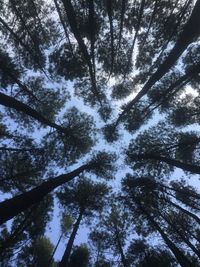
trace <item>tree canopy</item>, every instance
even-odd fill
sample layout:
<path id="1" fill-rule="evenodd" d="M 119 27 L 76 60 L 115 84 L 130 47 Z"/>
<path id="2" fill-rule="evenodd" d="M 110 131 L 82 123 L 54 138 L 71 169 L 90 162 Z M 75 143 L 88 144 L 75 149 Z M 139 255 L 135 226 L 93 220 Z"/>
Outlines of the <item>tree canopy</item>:
<path id="1" fill-rule="evenodd" d="M 0 192 L 0 266 L 5 267 L 19 266 L 24 267 L 166 267 L 200 267 L 200 192 L 199 188 L 200 160 L 200 0 L 101 0 L 21 0 L 0 0 Z M 51 240 L 59 225 L 60 236 L 56 236 L 57 244 Z M 83 231 L 87 232 L 86 240 L 81 240 Z"/>

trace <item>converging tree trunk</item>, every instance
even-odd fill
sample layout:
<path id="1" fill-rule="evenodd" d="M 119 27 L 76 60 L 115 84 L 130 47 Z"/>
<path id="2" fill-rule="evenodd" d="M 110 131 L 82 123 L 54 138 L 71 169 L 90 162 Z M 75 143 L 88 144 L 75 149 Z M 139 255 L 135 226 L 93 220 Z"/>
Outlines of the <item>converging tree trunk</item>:
<path id="1" fill-rule="evenodd" d="M 146 216 L 149 221 L 155 228 L 160 234 L 167 245 L 172 252 L 179 263 L 182 267 L 191 267 L 193 266 L 191 262 L 188 259 L 179 249 L 168 237 L 159 225 L 147 211 L 139 204 L 139 207 L 142 213 Z"/>
<path id="2" fill-rule="evenodd" d="M 80 212 L 76 222 L 74 225 L 73 229 L 68 242 L 64 253 L 61 261 L 59 264 L 59 267 L 68 267 L 69 260 L 71 253 L 74 241 L 82 219 L 84 212 L 84 210 L 80 210 Z"/>
<path id="3" fill-rule="evenodd" d="M 200 252 L 195 247 L 189 240 L 187 237 L 186 238 L 182 232 L 181 234 L 181 231 L 174 225 L 175 224 L 171 222 L 170 219 L 169 219 L 159 211 L 158 212 L 160 217 L 163 218 L 164 221 L 173 229 L 174 233 L 176 233 L 182 240 L 191 250 L 192 251 L 200 258 Z"/>
<path id="4" fill-rule="evenodd" d="M 135 98 L 128 103 L 126 107 L 123 111 L 119 116 L 116 122 L 116 126 L 120 122 L 123 116 L 134 106 L 136 102 L 142 98 L 157 81 L 158 81 L 166 74 L 179 58 L 191 42 L 192 42 L 199 36 L 200 32 L 200 27 L 196 26 L 200 24 L 200 0 L 197 0 L 190 17 L 178 39 L 176 43 L 166 59 L 165 60 L 160 66 L 157 70 L 149 79 L 144 86 L 135 97 Z"/>
<path id="5" fill-rule="evenodd" d="M 200 167 L 196 165 L 185 163 L 182 162 L 175 159 L 170 158 L 158 155 L 151 153 L 146 153 L 144 154 L 129 156 L 134 159 L 132 160 L 137 159 L 143 159 L 156 160 L 162 162 L 164 162 L 170 165 L 171 166 L 179 168 L 185 171 L 188 171 L 195 174 L 200 174 Z"/>
<path id="6" fill-rule="evenodd" d="M 127 262 L 123 249 L 120 238 L 119 233 L 117 226 L 118 225 L 113 226 L 115 227 L 115 237 L 117 245 L 118 250 L 121 258 L 121 262 L 123 266 L 124 267 L 128 267 Z"/>
<path id="7" fill-rule="evenodd" d="M 21 102 L 10 96 L 8 96 L 2 93 L 0 93 L 0 105 L 6 106 L 7 107 L 12 108 L 18 111 L 22 112 L 27 115 L 30 116 L 38 121 L 43 124 L 47 125 L 56 129 L 61 132 L 65 133 L 65 134 L 67 133 L 67 129 L 64 128 L 57 124 L 52 122 L 47 119 L 42 115 L 38 112 L 27 105 Z"/>
<path id="8" fill-rule="evenodd" d="M 43 183 L 35 188 L 31 190 L 20 195 L 14 197 L 10 199 L 4 201 L 0 203 L 0 224 L 1 224 L 12 218 L 21 212 L 27 209 L 33 205 L 39 202 L 49 193 L 59 186 L 65 183 L 70 181 L 84 171 L 89 169 L 90 165 L 86 164 L 67 174 L 60 175 Z"/>

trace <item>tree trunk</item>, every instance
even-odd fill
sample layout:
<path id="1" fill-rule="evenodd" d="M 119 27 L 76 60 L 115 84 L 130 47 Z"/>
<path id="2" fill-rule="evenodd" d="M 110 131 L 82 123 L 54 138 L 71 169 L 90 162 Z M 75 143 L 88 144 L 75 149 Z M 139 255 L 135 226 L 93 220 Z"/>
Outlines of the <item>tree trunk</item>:
<path id="1" fill-rule="evenodd" d="M 161 183 L 157 182 L 157 184 L 161 187 L 175 192 L 183 195 L 188 197 L 192 197 L 196 199 L 200 199 L 200 195 L 196 193 L 194 193 L 186 189 L 186 191 L 182 191 L 185 189 L 179 189 L 171 187 L 164 185 Z M 175 198 L 176 198 L 176 197 L 170 194 L 172 196 Z M 169 194 L 168 191 L 167 194 Z"/>
<path id="2" fill-rule="evenodd" d="M 1 224 L 7 221 L 15 216 L 21 212 L 27 209 L 33 205 L 41 201 L 45 196 L 56 188 L 65 183 L 70 181 L 81 173 L 85 170 L 89 170 L 90 166 L 89 164 L 86 164 L 67 174 L 60 175 L 54 178 L 42 183 L 42 184 L 29 191 L 4 201 L 0 203 L 0 224 Z"/>
<path id="3" fill-rule="evenodd" d="M 166 100 L 167 99 L 184 87 L 186 84 L 190 82 L 192 78 L 200 72 L 200 64 L 192 66 L 184 75 L 183 75 L 177 80 L 173 83 L 171 84 L 167 90 L 165 90 L 161 96 L 160 102 L 157 105 L 156 102 L 156 101 L 151 102 L 143 111 L 145 115 L 142 117 L 144 118 L 146 117 L 165 102 Z M 154 105 L 155 103 L 156 105 L 150 110 L 149 109 L 150 107 Z"/>
<path id="4" fill-rule="evenodd" d="M 170 158 L 158 155 L 151 153 L 145 153 L 147 154 L 134 155 L 132 156 L 133 160 L 136 159 L 145 159 L 156 160 L 158 161 L 167 163 L 168 165 L 176 167 L 181 169 L 185 171 L 188 171 L 195 174 L 200 174 L 200 168 L 199 166 L 186 163 L 181 162 L 175 159 Z M 131 156 L 130 157 L 131 159 Z"/>
<path id="5" fill-rule="evenodd" d="M 81 210 L 77 219 L 76 223 L 74 225 L 73 230 L 68 241 L 65 251 L 63 255 L 62 259 L 59 264 L 59 267 L 68 267 L 69 261 L 69 260 L 71 253 L 74 241 L 82 219 L 84 212 L 85 211 Z"/>
<path id="6" fill-rule="evenodd" d="M 195 38 L 199 36 L 200 32 L 200 27 L 198 27 L 198 26 L 200 22 L 200 0 L 197 0 L 190 17 L 178 39 L 176 43 L 166 59 L 165 60 L 157 70 L 149 79 L 141 90 L 135 97 L 133 100 L 128 103 L 126 107 L 123 111 L 119 116 L 116 122 L 116 127 L 124 115 L 125 114 L 130 111 L 130 110 L 149 90 L 152 86 L 164 76 L 175 63 L 179 58 L 188 46 Z"/>
<path id="7" fill-rule="evenodd" d="M 118 231 L 116 224 L 115 227 L 115 235 L 117 243 L 118 250 L 121 258 L 121 260 L 123 267 L 128 267 L 126 259 L 124 253 L 121 242 Z"/>
<path id="8" fill-rule="evenodd" d="M 76 19 L 76 15 L 74 9 L 72 5 L 71 0 L 62 0 L 63 6 L 64 4 L 65 11 L 67 15 L 68 21 L 75 38 L 76 39 L 83 56 L 88 66 L 89 70 L 90 77 L 92 85 L 92 87 L 91 89 L 93 93 L 96 97 L 100 104 L 101 104 L 101 99 L 98 91 L 96 85 L 96 81 L 91 62 L 89 52 L 88 54 L 87 48 L 83 40 L 80 35 L 77 24 Z"/>
<path id="9" fill-rule="evenodd" d="M 15 109 L 16 110 L 22 112 L 27 115 L 30 116 L 43 124 L 47 125 L 56 129 L 61 132 L 65 134 L 67 133 L 67 129 L 63 128 L 55 123 L 54 123 L 50 121 L 44 117 L 38 112 L 27 105 L 21 102 L 10 96 L 8 96 L 2 93 L 0 93 L 0 105 L 6 106 L 6 107 Z"/>
<path id="10" fill-rule="evenodd" d="M 187 210 L 173 202 L 169 199 L 167 199 L 163 197 L 158 197 L 161 199 L 162 199 L 167 202 L 171 205 L 175 207 L 175 208 L 179 210 L 183 213 L 189 216 L 195 220 L 196 222 L 200 224 L 200 218 L 196 215 Z"/>
<path id="11" fill-rule="evenodd" d="M 4 254 L 7 250 L 17 242 L 18 238 L 24 231 L 24 230 L 28 228 L 32 221 L 32 217 L 31 217 L 34 211 L 36 210 L 37 206 L 38 205 L 34 205 L 27 214 L 23 220 L 16 229 L 12 232 L 10 234 L 2 243 L 1 241 L 0 250 L 0 255 Z"/>
<path id="12" fill-rule="evenodd" d="M 146 40 L 148 36 L 152 25 L 157 11 L 158 4 L 158 0 L 155 0 L 154 7 L 151 17 L 148 27 L 147 32 L 146 30 L 145 36 L 140 47 L 140 50 L 142 50 L 146 42 Z"/>
<path id="13" fill-rule="evenodd" d="M 29 47 L 29 46 L 24 43 L 21 39 L 9 26 L 2 18 L 0 18 L 0 22 L 6 29 L 14 38 L 17 43 L 18 41 L 18 45 L 19 43 L 25 50 L 26 51 L 27 51 L 32 59 L 38 66 L 42 71 L 43 69 L 41 65 L 36 58 L 34 54 Z"/>
<path id="14" fill-rule="evenodd" d="M 69 44 L 72 55 L 74 56 L 72 44 L 71 46 L 71 43 L 67 29 L 67 27 L 64 20 L 62 16 L 62 13 L 61 13 L 59 5 L 57 0 L 53 0 L 57 11 L 59 16 L 60 21 L 64 30 L 66 38 Z"/>
<path id="15" fill-rule="evenodd" d="M 114 59 L 114 41 L 113 26 L 112 10 L 112 0 L 107 0 L 106 3 L 106 5 L 108 16 L 110 28 L 110 32 L 111 46 L 111 64 L 110 73 L 109 75 L 110 77 L 113 71 Z"/>
<path id="16" fill-rule="evenodd" d="M 178 247 L 171 241 L 165 233 L 160 227 L 159 225 L 145 209 L 139 204 L 139 207 L 142 213 L 146 216 L 149 221 L 155 228 L 160 234 L 167 245 L 174 255 L 178 262 L 181 266 L 182 267 L 193 267 L 193 265 L 191 263 Z"/>
<path id="17" fill-rule="evenodd" d="M 121 45 L 122 33 L 123 29 L 124 19 L 126 4 L 127 0 L 122 0 L 122 7 L 120 17 L 120 27 L 118 43 L 118 48 L 119 50 Z"/>
<path id="18" fill-rule="evenodd" d="M 51 266 L 53 259 L 53 258 L 58 247 L 61 241 L 63 234 L 61 234 L 54 249 L 51 256 L 49 260 L 48 267 L 52 267 Z"/>
<path id="19" fill-rule="evenodd" d="M 196 207 L 196 204 L 198 207 L 198 204 L 194 201 L 189 200 L 189 202 L 187 202 L 183 199 L 181 199 L 181 198 L 177 196 L 172 194 L 173 193 L 167 192 L 166 193 L 166 194 L 172 197 L 176 200 L 177 200 L 187 206 L 191 208 L 192 209 L 194 209 L 200 211 L 200 208 Z M 174 191 L 176 191 L 175 189 Z M 186 193 L 185 195 L 187 195 Z"/>
<path id="20" fill-rule="evenodd" d="M 161 212 L 158 212 L 159 216 L 168 224 L 183 241 L 198 257 L 199 259 L 200 257 L 200 252 L 195 247 L 189 240 L 188 238 L 184 236 L 174 224 L 170 222 L 170 220 L 163 215 L 162 216 Z"/>
<path id="21" fill-rule="evenodd" d="M 135 32 L 132 44 L 130 50 L 130 52 L 128 58 L 128 62 L 126 68 L 126 70 L 124 74 L 124 80 L 126 79 L 126 75 L 128 71 L 130 65 L 132 61 L 133 54 L 136 40 L 137 40 L 139 29 L 140 31 L 140 27 L 141 23 L 144 10 L 145 2 L 147 0 L 141 0 L 140 8 L 139 9 L 139 13 L 137 21 L 137 24 L 135 26 Z"/>

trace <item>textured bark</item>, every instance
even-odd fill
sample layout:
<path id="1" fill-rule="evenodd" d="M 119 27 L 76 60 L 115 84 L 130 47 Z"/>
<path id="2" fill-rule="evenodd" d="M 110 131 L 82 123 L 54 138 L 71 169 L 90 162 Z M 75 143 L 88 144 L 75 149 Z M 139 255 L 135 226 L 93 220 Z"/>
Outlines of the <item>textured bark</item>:
<path id="1" fill-rule="evenodd" d="M 24 211 L 33 205 L 38 203 L 48 194 L 56 188 L 65 183 L 70 181 L 84 171 L 89 169 L 91 165 L 87 164 L 86 164 L 67 174 L 60 175 L 45 182 L 29 191 L 2 202 L 0 202 L 0 224 L 1 224 L 7 221 L 15 216 L 21 212 Z"/>

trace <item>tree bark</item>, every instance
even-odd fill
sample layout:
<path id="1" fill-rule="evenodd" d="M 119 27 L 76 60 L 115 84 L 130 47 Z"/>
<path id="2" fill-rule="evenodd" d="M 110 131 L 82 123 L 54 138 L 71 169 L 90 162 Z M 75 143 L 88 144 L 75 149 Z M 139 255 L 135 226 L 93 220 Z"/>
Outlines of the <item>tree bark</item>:
<path id="1" fill-rule="evenodd" d="M 107 0 L 106 3 L 106 5 L 108 16 L 110 28 L 110 32 L 111 46 L 111 64 L 110 73 L 109 75 L 110 77 L 113 71 L 114 59 L 114 41 L 113 26 L 112 10 L 112 0 Z"/>
<path id="2" fill-rule="evenodd" d="M 198 256 L 199 259 L 200 257 L 200 252 L 195 247 L 189 240 L 189 239 L 186 238 L 173 223 L 171 223 L 169 219 L 165 216 L 159 211 L 158 213 L 161 218 L 163 218 L 163 219 L 175 232 L 192 251 Z"/>
<path id="3" fill-rule="evenodd" d="M 200 168 L 199 166 L 186 163 L 181 162 L 175 159 L 170 158 L 158 155 L 151 153 L 145 153 L 147 154 L 143 154 L 130 156 L 133 160 L 136 159 L 145 159 L 156 160 L 158 161 L 167 163 L 168 165 L 176 167 L 181 169 L 185 171 L 188 171 L 195 174 L 200 174 Z"/>
<path id="4" fill-rule="evenodd" d="M 74 225 L 73 230 L 68 241 L 65 251 L 63 255 L 62 259 L 59 264 L 59 267 L 68 267 L 69 261 L 69 260 L 71 253 L 74 241 L 82 219 L 84 212 L 84 210 L 81 210 L 77 219 L 76 223 Z"/>
<path id="5" fill-rule="evenodd" d="M 178 39 L 176 43 L 166 59 L 149 79 L 141 90 L 135 97 L 133 100 L 128 103 L 126 107 L 123 111 L 119 116 L 116 122 L 116 127 L 122 118 L 136 103 L 138 101 L 149 91 L 152 86 L 164 76 L 175 63 L 179 58 L 188 46 L 195 38 L 199 36 L 200 32 L 200 27 L 197 26 L 200 24 L 200 0 L 197 0 L 190 17 Z"/>
<path id="6" fill-rule="evenodd" d="M 62 13 L 61 13 L 59 5 L 57 0 L 53 0 L 57 11 L 59 16 L 60 21 L 64 30 L 66 38 L 69 44 L 71 51 L 71 52 L 74 57 L 73 48 L 72 46 L 71 43 L 67 29 L 67 25 L 66 27 L 65 22 L 62 16 Z"/>
<path id="7" fill-rule="evenodd" d="M 54 249 L 51 256 L 50 257 L 48 265 L 48 267 L 51 267 L 52 262 L 57 249 L 61 241 L 63 234 L 61 234 Z"/>
<path id="8" fill-rule="evenodd" d="M 121 242 L 118 231 L 116 224 L 115 227 L 115 235 L 117 243 L 118 250 L 121 258 L 121 260 L 123 267 L 128 267 L 126 258 L 125 257 Z"/>
<path id="9" fill-rule="evenodd" d="M 50 121 L 44 117 L 38 112 L 27 105 L 21 102 L 10 96 L 0 93 L 0 105 L 6 106 L 6 107 L 15 109 L 16 110 L 22 112 L 27 115 L 30 116 L 43 124 L 47 125 L 56 129 L 61 132 L 65 134 L 67 133 L 67 129 L 64 128 Z"/>
<path id="10" fill-rule="evenodd" d="M 118 43 L 118 48 L 119 50 L 121 45 L 122 33 L 123 29 L 124 19 L 126 4 L 127 0 L 122 0 L 122 5 L 120 17 L 120 27 Z"/>
<path id="11" fill-rule="evenodd" d="M 176 246 L 168 237 L 159 225 L 145 209 L 139 204 L 139 207 L 141 211 L 147 218 L 150 222 L 160 234 L 163 239 L 167 245 L 174 255 L 181 267 L 193 267 L 192 263 L 191 263 L 178 247 L 176 247 Z"/>
<path id="12" fill-rule="evenodd" d="M 45 196 L 56 188 L 65 183 L 70 181 L 84 171 L 90 169 L 90 164 L 86 164 L 67 174 L 60 175 L 45 182 L 44 182 L 40 185 L 29 191 L 2 202 L 0 202 L 0 224 L 2 224 L 15 216 L 21 212 L 27 209 L 33 205 L 41 201 Z"/>
<path id="13" fill-rule="evenodd" d="M 89 52 L 88 54 L 87 48 L 83 40 L 80 35 L 76 19 L 76 15 L 74 9 L 72 5 L 71 0 L 62 0 L 62 2 L 64 6 L 70 26 L 75 38 L 76 39 L 80 49 L 87 64 L 89 69 L 90 79 L 91 79 L 92 87 L 91 89 L 93 93 L 97 98 L 97 99 L 101 105 L 101 99 L 98 91 L 96 85 L 96 81 L 91 62 Z"/>
<path id="14" fill-rule="evenodd" d="M 187 210 L 173 202 L 169 199 L 167 199 L 163 197 L 158 197 L 161 199 L 162 199 L 167 202 L 171 205 L 175 207 L 175 208 L 179 210 L 183 213 L 194 219 L 196 222 L 200 224 L 200 218 L 196 215 Z"/>

